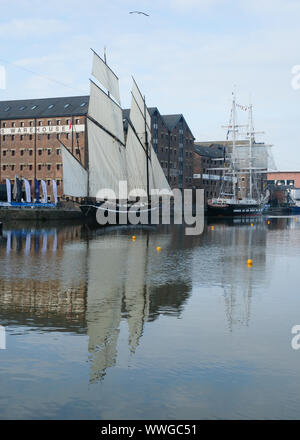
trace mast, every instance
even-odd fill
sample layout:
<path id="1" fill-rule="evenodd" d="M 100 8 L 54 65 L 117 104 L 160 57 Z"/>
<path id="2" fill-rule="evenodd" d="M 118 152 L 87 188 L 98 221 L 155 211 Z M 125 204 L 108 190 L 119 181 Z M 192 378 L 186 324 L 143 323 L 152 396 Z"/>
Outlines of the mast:
<path id="1" fill-rule="evenodd" d="M 252 172 L 252 146 L 254 138 L 253 118 L 252 109 L 252 105 L 250 101 L 249 108 L 249 174 L 249 196 L 251 200 L 253 196 L 253 184 L 252 177 L 253 179 Z"/>
<path id="2" fill-rule="evenodd" d="M 144 113 L 145 131 L 145 140 L 146 158 L 146 164 L 147 182 L 147 200 L 149 204 L 150 198 L 149 179 L 149 149 L 148 134 L 147 129 L 146 110 L 146 104 L 145 95 L 144 97 Z"/>
<path id="3" fill-rule="evenodd" d="M 232 167 L 233 171 L 232 175 L 233 191 L 233 198 L 236 199 L 236 177 L 235 173 L 236 159 L 235 155 L 236 151 L 236 107 L 235 94 L 233 91 L 232 115 Z"/>

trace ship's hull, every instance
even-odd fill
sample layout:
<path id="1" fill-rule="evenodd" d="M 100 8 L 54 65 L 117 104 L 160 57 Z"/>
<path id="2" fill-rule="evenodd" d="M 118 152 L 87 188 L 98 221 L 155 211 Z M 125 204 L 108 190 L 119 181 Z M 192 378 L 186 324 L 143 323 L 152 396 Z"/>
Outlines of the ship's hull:
<path id="1" fill-rule="evenodd" d="M 233 204 L 227 203 L 229 204 L 208 204 L 207 209 L 207 215 L 212 216 L 221 216 L 225 217 L 242 216 L 251 216 L 258 215 L 262 214 L 263 209 L 263 205 L 259 204 L 255 205 L 251 204 L 252 205 L 246 204 Z"/>
<path id="2" fill-rule="evenodd" d="M 113 226 L 114 224 L 118 225 L 131 224 L 129 217 L 129 211 L 130 207 L 126 208 L 121 208 L 117 205 L 110 208 L 108 208 L 102 203 L 84 203 L 80 205 L 81 211 L 86 222 L 97 223 L 101 226 L 101 219 L 97 216 L 98 210 L 104 217 L 109 215 L 107 214 L 112 214 Z M 137 212 L 136 216 L 141 218 L 139 224 L 151 224 L 151 211 L 157 210 L 158 206 L 151 207 L 150 205 L 146 205 L 136 210 Z M 109 221 L 105 224 L 110 224 Z"/>
<path id="3" fill-rule="evenodd" d="M 291 206 L 290 209 L 292 214 L 300 214 L 300 206 Z"/>

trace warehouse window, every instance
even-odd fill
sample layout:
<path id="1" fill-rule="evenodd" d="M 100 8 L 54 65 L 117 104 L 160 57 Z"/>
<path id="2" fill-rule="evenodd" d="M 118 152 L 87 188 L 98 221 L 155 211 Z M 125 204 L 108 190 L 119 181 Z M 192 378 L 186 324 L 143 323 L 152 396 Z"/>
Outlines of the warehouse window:
<path id="1" fill-rule="evenodd" d="M 31 108 L 31 110 L 35 110 L 38 106 L 37 105 L 33 105 Z"/>
<path id="2" fill-rule="evenodd" d="M 64 108 L 67 108 L 71 105 L 68 103 L 64 105 Z"/>
<path id="3" fill-rule="evenodd" d="M 19 109 L 20 110 L 22 111 L 23 110 L 27 107 L 25 106 L 20 106 Z"/>
<path id="4" fill-rule="evenodd" d="M 79 106 L 82 107 L 83 107 L 87 105 L 87 104 L 88 103 L 84 102 Z"/>
<path id="5" fill-rule="evenodd" d="M 54 104 L 50 104 L 48 107 L 48 109 L 50 109 L 54 108 Z"/>
<path id="6" fill-rule="evenodd" d="M 8 107 L 5 107 L 4 111 L 7 112 L 12 108 L 10 106 L 6 106 Z"/>

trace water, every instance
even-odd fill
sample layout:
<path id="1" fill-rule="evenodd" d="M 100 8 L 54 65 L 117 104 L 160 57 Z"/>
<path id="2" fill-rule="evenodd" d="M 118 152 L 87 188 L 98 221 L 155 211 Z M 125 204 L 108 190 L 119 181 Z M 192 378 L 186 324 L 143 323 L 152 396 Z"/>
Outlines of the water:
<path id="1" fill-rule="evenodd" d="M 270 226 L 264 218 L 254 220 L 254 227 L 248 221 L 215 223 L 213 231 L 208 224 L 200 237 L 185 236 L 182 226 L 135 229 L 88 230 L 81 226 L 54 226 L 7 225 L 0 241 L 0 324 L 6 328 L 6 350 L 0 350 L 0 419 L 239 419 L 300 418 L 300 350 L 293 350 L 291 328 L 300 322 L 300 218 L 271 218 Z M 247 259 L 253 258 L 253 266 L 248 268 Z M 163 249 L 159 254 L 156 249 L 157 245 Z"/>

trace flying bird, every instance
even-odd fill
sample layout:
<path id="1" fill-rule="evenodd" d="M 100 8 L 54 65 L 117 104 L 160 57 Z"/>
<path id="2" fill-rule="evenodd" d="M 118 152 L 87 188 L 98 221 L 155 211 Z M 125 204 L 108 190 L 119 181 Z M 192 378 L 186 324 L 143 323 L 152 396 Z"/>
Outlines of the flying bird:
<path id="1" fill-rule="evenodd" d="M 149 15 L 143 12 L 139 11 L 131 11 L 133 12 L 129 12 L 129 14 L 134 14 L 134 13 L 138 14 L 142 14 L 146 16 L 150 16 Z"/>

